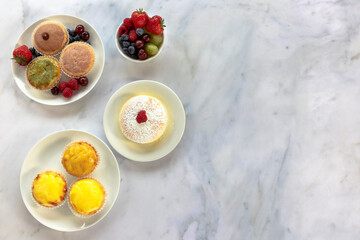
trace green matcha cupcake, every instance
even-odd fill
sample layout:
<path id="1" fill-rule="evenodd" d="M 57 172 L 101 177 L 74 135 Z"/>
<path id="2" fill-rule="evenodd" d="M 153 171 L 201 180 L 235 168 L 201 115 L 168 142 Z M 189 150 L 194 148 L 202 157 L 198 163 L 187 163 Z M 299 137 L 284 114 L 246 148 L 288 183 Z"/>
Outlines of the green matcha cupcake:
<path id="1" fill-rule="evenodd" d="M 26 73 L 27 79 L 31 86 L 39 90 L 48 90 L 52 88 L 59 82 L 61 75 L 61 70 L 60 65 L 56 59 L 51 57 L 45 56 L 41 56 L 43 57 L 38 57 L 31 61 L 27 68 Z"/>

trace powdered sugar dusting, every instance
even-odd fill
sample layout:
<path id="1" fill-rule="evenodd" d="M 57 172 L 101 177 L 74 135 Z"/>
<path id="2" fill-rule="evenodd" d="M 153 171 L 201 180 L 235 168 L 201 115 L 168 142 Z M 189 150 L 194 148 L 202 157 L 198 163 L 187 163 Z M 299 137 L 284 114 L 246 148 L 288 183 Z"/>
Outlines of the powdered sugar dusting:
<path id="1" fill-rule="evenodd" d="M 120 123 L 121 129 L 125 136 L 130 140 L 139 143 L 149 143 L 154 141 L 158 139 L 164 132 L 166 128 L 167 118 L 165 110 L 163 106 L 159 100 L 153 97 L 144 95 L 140 95 L 135 97 L 134 97 L 127 101 L 122 108 L 120 114 Z M 147 121 L 139 124 L 136 120 L 137 114 L 142 110 L 146 110 Z"/>

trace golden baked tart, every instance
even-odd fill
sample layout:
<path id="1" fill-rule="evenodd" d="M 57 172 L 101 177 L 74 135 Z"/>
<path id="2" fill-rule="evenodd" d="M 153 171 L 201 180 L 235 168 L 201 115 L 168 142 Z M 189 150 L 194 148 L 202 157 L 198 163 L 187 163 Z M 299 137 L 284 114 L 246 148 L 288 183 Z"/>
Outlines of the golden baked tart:
<path id="1" fill-rule="evenodd" d="M 69 192 L 69 202 L 70 206 L 75 213 L 82 215 L 93 215 L 101 209 L 104 204 L 105 200 L 105 192 L 104 188 L 99 181 L 91 178 L 85 178 L 76 181 L 72 186 Z"/>
<path id="2" fill-rule="evenodd" d="M 37 203 L 43 206 L 48 207 L 55 207 L 60 205 L 64 201 L 67 191 L 67 187 L 66 180 L 58 173 L 54 171 L 48 171 L 43 172 L 37 175 L 33 182 L 32 187 L 32 194 Z"/>
<path id="3" fill-rule="evenodd" d="M 44 55 L 55 55 L 61 52 L 63 48 L 64 48 L 68 41 L 68 35 L 67 31 L 61 24 L 54 22 L 45 22 L 36 27 L 33 33 L 33 43 L 36 50 Z"/>
<path id="4" fill-rule="evenodd" d="M 62 164 L 68 173 L 72 175 L 77 177 L 81 177 L 85 176 L 89 174 L 94 170 L 98 163 L 99 158 L 95 149 L 89 144 L 85 142 L 76 142 L 69 145 L 65 150 L 63 154 L 62 160 Z"/>
<path id="5" fill-rule="evenodd" d="M 119 121 L 121 130 L 125 137 L 132 141 L 137 143 L 144 144 L 151 143 L 156 141 L 164 134 L 167 124 L 167 115 L 163 105 L 157 98 L 150 96 L 144 95 L 140 95 L 132 98 L 127 101 L 123 106 L 120 112 Z"/>
<path id="6" fill-rule="evenodd" d="M 61 75 L 61 69 L 58 61 L 54 58 L 46 56 L 38 57 L 31 61 L 27 68 L 26 73 L 27 79 L 30 85 L 37 89 L 42 90 L 48 90 L 52 88 L 59 82 Z"/>
<path id="7" fill-rule="evenodd" d="M 78 77 L 86 75 L 92 68 L 94 64 L 95 60 L 95 56 L 94 51 L 90 45 L 82 42 L 75 42 L 66 46 L 61 54 L 60 59 L 60 63 L 63 71 L 68 75 L 72 77 Z"/>

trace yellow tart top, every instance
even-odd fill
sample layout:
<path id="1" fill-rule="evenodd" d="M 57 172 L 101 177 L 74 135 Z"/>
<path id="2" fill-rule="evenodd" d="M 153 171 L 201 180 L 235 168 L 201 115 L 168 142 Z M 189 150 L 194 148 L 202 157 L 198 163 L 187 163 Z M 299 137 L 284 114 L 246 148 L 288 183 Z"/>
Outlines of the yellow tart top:
<path id="1" fill-rule="evenodd" d="M 60 204 L 64 200 L 67 191 L 67 187 L 65 179 L 58 173 L 51 171 L 45 171 L 45 172 L 38 174 L 33 183 L 32 188 L 32 194 L 35 200 L 40 204 L 47 207 L 54 207 Z"/>
<path id="2" fill-rule="evenodd" d="M 97 180 L 89 178 L 81 179 L 74 183 L 70 190 L 69 197 L 69 201 L 72 207 L 77 213 L 85 215 L 90 215 L 96 213 L 103 206 L 105 199 L 105 191 L 103 187 Z"/>
<path id="3" fill-rule="evenodd" d="M 81 177 L 90 174 L 95 168 L 98 162 L 98 157 L 96 152 L 94 148 L 90 144 L 83 142 L 75 142 L 68 146 L 65 151 L 62 158 L 62 163 L 67 172 L 72 175 L 77 177 Z"/>

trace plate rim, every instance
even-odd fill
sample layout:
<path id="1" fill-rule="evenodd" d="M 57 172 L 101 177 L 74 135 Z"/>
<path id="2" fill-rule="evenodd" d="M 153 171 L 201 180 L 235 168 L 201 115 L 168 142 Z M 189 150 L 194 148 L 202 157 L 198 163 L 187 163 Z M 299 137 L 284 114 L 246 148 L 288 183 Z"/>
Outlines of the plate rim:
<path id="1" fill-rule="evenodd" d="M 118 197 L 120 191 L 121 181 L 121 176 L 120 169 L 118 164 L 117 159 L 114 154 L 110 148 L 105 142 L 95 135 L 88 132 L 76 129 L 64 129 L 66 130 L 61 130 L 53 132 L 43 137 L 35 143 L 27 153 L 20 170 L 19 186 L 20 190 L 20 194 L 23 202 L 26 208 L 33 218 L 35 219 L 44 226 L 48 227 L 50 229 L 63 232 L 75 232 L 84 230 L 89 228 L 95 225 L 105 218 L 106 215 L 110 212 L 114 205 Z M 51 227 L 45 223 L 41 221 L 30 211 L 28 206 L 24 198 L 22 189 L 21 185 L 22 185 L 24 162 L 28 159 L 29 155 L 32 151 L 34 149 L 42 142 L 47 138 L 54 135 L 59 134 L 65 132 L 78 132 L 87 134 L 95 138 L 101 142 L 109 151 L 114 159 L 115 163 L 117 167 L 117 172 L 119 177 L 118 188 L 115 194 L 113 203 L 110 206 L 109 210 L 97 221 L 83 228 L 71 230 L 62 229 L 58 229 Z"/>
<path id="2" fill-rule="evenodd" d="M 186 115 L 184 107 L 181 100 L 180 99 L 176 93 L 169 87 L 164 84 L 157 81 L 141 79 L 142 80 L 136 80 L 126 84 L 121 87 L 114 92 L 111 96 L 107 102 L 104 110 L 103 119 L 103 126 L 106 138 L 110 144 L 119 154 L 127 159 L 138 162 L 152 162 L 161 159 L 169 154 L 177 147 L 181 140 L 185 131 L 186 125 Z M 182 110 L 181 115 L 183 119 L 184 125 L 177 143 L 172 146 L 167 153 L 155 159 L 149 160 L 143 160 L 131 157 L 118 151 L 118 150 L 109 139 L 108 136 L 107 128 L 105 125 L 106 112 L 107 112 L 110 106 L 109 104 L 117 94 L 118 92 L 131 85 L 136 84 L 141 84 L 143 83 L 149 83 L 157 85 L 159 85 L 166 88 L 169 92 L 173 94 L 180 105 Z"/>
<path id="3" fill-rule="evenodd" d="M 13 61 L 10 62 L 12 71 L 12 77 L 14 80 L 17 86 L 24 95 L 34 101 L 41 104 L 49 106 L 61 106 L 73 103 L 83 98 L 92 91 L 94 87 L 98 84 L 99 80 L 100 80 L 104 70 L 106 58 L 106 54 L 103 42 L 100 36 L 100 35 L 93 26 L 85 20 L 76 16 L 75 16 L 68 14 L 57 14 L 53 15 L 49 15 L 35 21 L 25 28 L 23 32 L 21 33 L 16 42 L 14 47 L 16 46 L 25 31 L 26 31 L 33 25 L 48 18 L 63 17 L 70 17 L 78 19 L 87 23 L 92 28 L 99 38 L 101 44 L 103 56 L 104 59 L 101 65 L 101 70 L 100 75 L 98 79 L 95 84 L 84 93 L 84 95 L 79 98 L 76 99 L 74 98 L 70 100 L 65 102 L 55 103 L 49 103 L 45 100 L 40 100 L 29 94 L 21 89 L 18 83 L 17 79 L 14 75 L 15 67 L 14 69 L 15 64 L 13 64 Z"/>

